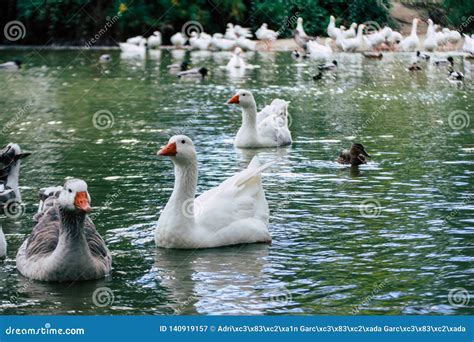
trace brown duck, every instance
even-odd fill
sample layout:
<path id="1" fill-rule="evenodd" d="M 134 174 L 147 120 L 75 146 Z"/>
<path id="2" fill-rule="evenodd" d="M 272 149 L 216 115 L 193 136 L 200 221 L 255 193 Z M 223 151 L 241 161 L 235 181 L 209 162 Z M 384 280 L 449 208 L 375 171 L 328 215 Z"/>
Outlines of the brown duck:
<path id="1" fill-rule="evenodd" d="M 364 145 L 357 143 L 353 143 L 350 149 L 341 151 L 337 161 L 338 163 L 343 164 L 359 165 L 368 163 L 366 157 L 371 157 L 365 150 Z"/>

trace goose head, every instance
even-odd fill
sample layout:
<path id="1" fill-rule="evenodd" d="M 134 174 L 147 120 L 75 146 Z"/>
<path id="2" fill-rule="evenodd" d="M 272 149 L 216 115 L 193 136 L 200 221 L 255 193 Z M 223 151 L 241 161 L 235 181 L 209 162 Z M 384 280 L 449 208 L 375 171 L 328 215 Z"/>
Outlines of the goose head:
<path id="1" fill-rule="evenodd" d="M 15 143 L 10 143 L 0 151 L 0 178 L 7 177 L 12 169 L 16 168 L 19 164 L 20 160 L 32 154 L 30 153 L 22 153 L 21 149 L 19 145 Z"/>
<path id="2" fill-rule="evenodd" d="M 244 108 L 248 108 L 255 105 L 255 101 L 253 96 L 251 92 L 247 90 L 242 89 L 237 91 L 237 92 L 232 98 L 228 100 L 227 104 L 235 104 L 239 105 Z"/>
<path id="3" fill-rule="evenodd" d="M 331 24 L 335 24 L 335 18 L 332 14 L 330 17 L 330 22 Z"/>
<path id="4" fill-rule="evenodd" d="M 92 209 L 90 205 L 91 199 L 89 194 L 87 190 L 87 186 L 86 182 L 80 179 L 71 179 L 66 181 L 62 190 L 59 195 L 58 200 L 59 205 L 64 209 L 73 212 L 89 213 Z"/>
<path id="5" fill-rule="evenodd" d="M 350 29 L 354 29 L 354 31 L 357 27 L 357 23 L 353 23 L 350 25 Z"/>
<path id="6" fill-rule="evenodd" d="M 303 18 L 299 17 L 297 20 L 297 25 L 302 26 L 303 24 Z"/>
<path id="7" fill-rule="evenodd" d="M 196 160 L 196 153 L 194 145 L 192 140 L 188 137 L 184 135 L 175 135 L 169 139 L 168 143 L 159 150 L 157 154 L 159 156 L 166 156 L 170 158 L 175 164 L 185 165 L 191 162 Z"/>

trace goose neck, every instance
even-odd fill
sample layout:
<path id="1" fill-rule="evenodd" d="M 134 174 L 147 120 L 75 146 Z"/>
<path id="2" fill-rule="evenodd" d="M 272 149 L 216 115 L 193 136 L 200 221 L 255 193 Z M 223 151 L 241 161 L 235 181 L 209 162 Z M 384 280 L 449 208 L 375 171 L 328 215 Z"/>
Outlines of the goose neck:
<path id="1" fill-rule="evenodd" d="M 197 168 L 197 162 L 195 158 L 194 160 L 188 161 L 184 164 L 175 163 L 174 171 L 175 173 L 175 180 L 173 192 L 171 196 L 170 201 L 182 203 L 186 201 L 194 200 L 196 190 L 197 186 L 197 177 L 198 173 Z"/>
<path id="2" fill-rule="evenodd" d="M 256 129 L 256 119 L 257 113 L 256 106 L 255 102 L 250 105 L 245 107 L 242 107 L 242 127 L 244 127 L 248 129 Z"/>

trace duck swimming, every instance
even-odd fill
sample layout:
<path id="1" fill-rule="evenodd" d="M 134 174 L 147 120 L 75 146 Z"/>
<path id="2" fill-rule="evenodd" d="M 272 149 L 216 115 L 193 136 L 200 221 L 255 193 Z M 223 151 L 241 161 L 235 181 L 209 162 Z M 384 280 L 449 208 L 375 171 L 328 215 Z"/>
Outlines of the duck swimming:
<path id="1" fill-rule="evenodd" d="M 18 70 L 21 68 L 22 62 L 23 61 L 17 60 L 13 60 L 15 61 L 11 61 L 0 64 L 0 70 Z"/>
<path id="2" fill-rule="evenodd" d="M 22 244 L 17 254 L 16 260 L 17 268 L 23 276 L 36 280 L 52 282 L 64 282 L 88 280 L 103 278 L 110 272 L 112 259 L 109 251 L 92 221 L 87 215 L 92 209 L 86 182 L 79 179 L 72 179 L 65 182 L 64 187 L 43 200 L 42 211 L 34 217 L 37 221 L 30 235 Z"/>
<path id="3" fill-rule="evenodd" d="M 338 163 L 343 164 L 349 164 L 355 166 L 368 163 L 366 157 L 371 157 L 365 150 L 364 145 L 357 143 L 353 143 L 349 150 L 342 150 L 337 160 Z"/>
<path id="4" fill-rule="evenodd" d="M 22 159 L 30 155 L 32 153 L 22 153 L 20 146 L 14 143 L 10 143 L 0 151 L 0 212 L 4 212 L 6 206 L 13 202 L 21 203 L 21 194 L 19 188 L 19 179 L 21 159 Z"/>
<path id="5" fill-rule="evenodd" d="M 415 71 L 422 70 L 422 69 L 418 64 L 417 62 L 413 62 L 408 68 L 409 71 Z"/>
<path id="6" fill-rule="evenodd" d="M 178 77 L 184 79 L 202 79 L 206 77 L 208 73 L 208 69 L 204 67 L 200 67 L 202 68 L 194 68 L 192 69 L 179 72 L 177 74 Z"/>

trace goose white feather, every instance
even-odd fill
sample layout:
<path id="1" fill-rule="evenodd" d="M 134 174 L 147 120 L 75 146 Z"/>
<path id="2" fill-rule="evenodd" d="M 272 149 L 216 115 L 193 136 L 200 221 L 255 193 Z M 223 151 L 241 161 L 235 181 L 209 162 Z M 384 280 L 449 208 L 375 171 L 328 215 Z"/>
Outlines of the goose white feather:
<path id="1" fill-rule="evenodd" d="M 402 40 L 399 45 L 401 50 L 404 51 L 416 51 L 418 47 L 419 43 L 419 39 L 417 35 L 417 27 L 418 19 L 414 18 L 412 23 L 412 27 L 410 36 L 407 37 Z"/>
<path id="2" fill-rule="evenodd" d="M 170 41 L 175 47 L 181 47 L 185 45 L 187 40 L 181 32 L 178 32 L 171 36 Z"/>
<path id="3" fill-rule="evenodd" d="M 241 106 L 242 110 L 242 124 L 235 138 L 234 145 L 239 148 L 279 147 L 292 144 L 291 134 L 288 127 L 289 122 L 288 107 L 289 102 L 279 99 L 274 99 L 270 105 L 265 107 L 261 112 L 257 114 L 256 103 L 254 98 L 251 92 L 247 90 L 239 90 L 228 102 L 228 104 L 236 104 Z"/>
<path id="4" fill-rule="evenodd" d="M 261 173 L 272 164 L 261 165 L 257 157 L 254 157 L 247 168 L 224 181 L 218 186 L 207 191 L 195 199 L 198 169 L 194 144 L 189 137 L 182 135 L 171 137 L 166 146 L 157 153 L 162 156 L 168 156 L 174 164 L 175 181 L 173 191 L 159 219 L 155 234 L 155 242 L 158 247 L 188 249 L 217 247 L 247 243 L 271 243 L 271 238 L 268 229 L 269 209 L 261 183 Z"/>
<path id="5" fill-rule="evenodd" d="M 432 20 L 428 18 L 428 26 L 427 31 L 423 45 L 424 49 L 428 51 L 434 51 L 436 50 L 438 46 L 434 25 Z"/>
<path id="6" fill-rule="evenodd" d="M 240 47 L 236 47 L 231 58 L 228 63 L 226 67 L 229 68 L 236 68 L 245 69 L 246 67 L 246 65 L 244 60 L 241 55 L 242 54 L 242 50 Z"/>

